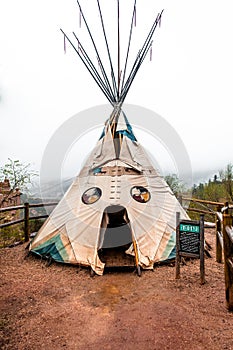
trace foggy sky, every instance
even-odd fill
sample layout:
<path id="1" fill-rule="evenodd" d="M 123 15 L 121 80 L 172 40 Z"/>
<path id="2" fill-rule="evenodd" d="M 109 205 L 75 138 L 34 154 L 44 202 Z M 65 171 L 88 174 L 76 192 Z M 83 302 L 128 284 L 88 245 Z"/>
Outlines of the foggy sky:
<path id="1" fill-rule="evenodd" d="M 189 155 L 194 172 L 212 173 L 232 161 L 232 126 L 233 106 L 232 102 L 233 62 L 232 38 L 233 28 L 232 14 L 233 6 L 231 1 L 200 0 L 180 1 L 138 0 L 137 15 L 137 25 L 133 36 L 135 56 L 149 25 L 158 12 L 164 9 L 161 28 L 156 31 L 153 46 L 153 56 L 152 63 L 147 57 L 133 84 L 125 102 L 148 108 L 162 116 L 177 132 L 183 141 Z M 1 165 L 5 163 L 8 157 L 32 164 L 34 168 L 39 170 L 42 157 L 47 144 L 60 125 L 77 113 L 94 106 L 108 103 L 88 74 L 73 50 L 67 46 L 67 55 L 63 51 L 63 38 L 60 32 L 60 26 L 68 33 L 74 31 L 82 36 L 87 42 L 84 25 L 79 29 L 79 13 L 76 2 L 72 0 L 46 1 L 10 0 L 1 2 L 0 21 L 0 109 L 1 135 L 0 139 Z M 80 1 L 87 14 L 98 43 L 101 29 L 96 19 L 96 1 Z M 113 0 L 102 0 L 101 4 L 108 18 L 108 5 L 114 13 Z M 82 155 L 89 152 L 87 139 L 84 143 L 86 147 L 80 150 Z M 121 1 L 121 18 L 127 17 L 124 13 L 124 1 Z M 122 37 L 126 36 L 127 28 L 122 24 Z M 100 123 L 93 115 L 93 128 Z M 105 20 L 109 31 L 112 17 Z M 116 40 L 109 34 L 112 48 Z"/>

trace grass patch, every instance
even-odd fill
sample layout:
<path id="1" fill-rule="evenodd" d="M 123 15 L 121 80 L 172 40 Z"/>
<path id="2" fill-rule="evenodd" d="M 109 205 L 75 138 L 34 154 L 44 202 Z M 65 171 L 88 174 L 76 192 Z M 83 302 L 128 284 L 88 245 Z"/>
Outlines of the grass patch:
<path id="1" fill-rule="evenodd" d="M 24 225 L 25 224 L 22 223 L 18 224 L 3 228 L 0 229 L 0 248 L 4 248 L 14 244 L 14 243 L 19 242 L 24 242 Z M 30 226 L 30 233 L 34 232 L 38 232 L 44 221 L 43 219 L 39 220 L 30 220 L 29 224 Z"/>

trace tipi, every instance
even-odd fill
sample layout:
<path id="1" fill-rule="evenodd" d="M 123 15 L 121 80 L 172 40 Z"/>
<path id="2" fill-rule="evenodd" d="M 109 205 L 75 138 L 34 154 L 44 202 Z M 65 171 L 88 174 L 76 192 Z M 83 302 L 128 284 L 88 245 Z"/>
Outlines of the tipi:
<path id="1" fill-rule="evenodd" d="M 152 269 L 155 262 L 167 260 L 175 257 L 175 239 L 176 211 L 180 212 L 183 219 L 188 217 L 165 181 L 154 168 L 142 146 L 137 141 L 130 125 L 122 109 L 123 102 L 135 76 L 152 43 L 151 39 L 155 29 L 161 20 L 162 11 L 157 17 L 144 44 L 138 54 L 126 82 L 124 82 L 127 60 L 125 64 L 122 84 L 118 74 L 118 83 L 116 83 L 109 51 L 109 60 L 111 68 L 112 86 L 108 80 L 98 53 L 98 58 L 103 77 L 101 77 L 78 40 L 78 45 L 82 49 L 78 51 L 63 31 L 65 39 L 69 41 L 91 73 L 99 86 L 113 106 L 113 111 L 110 117 L 106 122 L 103 132 L 96 146 L 88 158 L 84 166 L 65 195 L 49 217 L 31 243 L 29 249 L 34 253 L 51 258 L 59 262 L 91 266 L 92 271 L 99 275 L 103 274 L 105 264 L 100 255 L 104 249 L 123 246 L 126 254 L 134 257 L 138 272 L 140 276 L 140 267 L 147 269 Z M 131 32 L 136 11 L 136 2 L 135 0 L 131 25 Z M 99 5 L 103 31 L 108 49 L 107 39 Z M 84 20 L 87 26 L 83 11 L 81 11 Z M 130 34 L 128 49 L 130 45 L 131 36 Z"/>

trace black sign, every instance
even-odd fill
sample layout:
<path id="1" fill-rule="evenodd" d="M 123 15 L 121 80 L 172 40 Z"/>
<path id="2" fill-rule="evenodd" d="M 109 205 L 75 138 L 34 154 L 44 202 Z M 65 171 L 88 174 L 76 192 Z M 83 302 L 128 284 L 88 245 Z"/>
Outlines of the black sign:
<path id="1" fill-rule="evenodd" d="M 176 214 L 176 279 L 180 279 L 180 269 L 181 257 L 191 257 L 200 259 L 200 270 L 201 284 L 205 284 L 205 278 L 204 255 L 204 215 L 201 215 L 199 221 L 184 220 L 180 220 L 180 214 L 178 211 Z"/>
<path id="2" fill-rule="evenodd" d="M 180 253 L 187 253 L 197 255 L 199 258 L 200 252 L 200 225 L 201 224 L 190 221 L 189 222 L 185 221 L 181 221 L 179 225 L 179 237 L 180 249 Z"/>

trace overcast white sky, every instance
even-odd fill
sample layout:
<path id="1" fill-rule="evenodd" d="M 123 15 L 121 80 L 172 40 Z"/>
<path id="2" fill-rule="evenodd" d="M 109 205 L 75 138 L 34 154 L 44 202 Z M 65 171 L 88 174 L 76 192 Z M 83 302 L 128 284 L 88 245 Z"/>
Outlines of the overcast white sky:
<path id="1" fill-rule="evenodd" d="M 137 26 L 134 30 L 134 55 L 142 44 L 142 39 L 153 19 L 160 10 L 165 9 L 161 27 L 156 33 L 153 49 L 153 59 L 151 63 L 147 58 L 133 84 L 125 102 L 142 106 L 154 111 L 163 117 L 179 134 L 189 154 L 194 172 L 212 173 L 233 161 L 232 149 L 233 117 L 232 89 L 233 81 L 233 20 L 233 1 L 199 0 L 137 0 Z M 13 0 L 6 1 L 0 0 L 0 123 L 1 127 L 0 146 L 0 161 L 2 166 L 10 158 L 32 163 L 34 168 L 39 170 L 44 150 L 55 131 L 67 120 L 75 114 L 93 106 L 107 103 L 106 99 L 84 69 L 76 54 L 67 46 L 67 55 L 63 54 L 63 38 L 60 32 L 60 27 L 69 34 L 74 30 L 86 42 L 84 25 L 79 29 L 79 11 L 75 0 L 23 0 L 19 1 Z M 91 24 L 97 43 L 101 35 L 101 30 L 94 0 L 80 0 Z M 117 0 L 101 0 L 109 32 Z M 127 12 L 134 0 L 121 1 L 121 20 L 130 19 Z M 113 37 L 109 37 L 112 45 L 116 44 Z M 93 117 L 93 126 L 100 123 Z M 122 23 L 122 34 L 127 31 Z M 87 148 L 79 151 L 86 154 Z"/>

